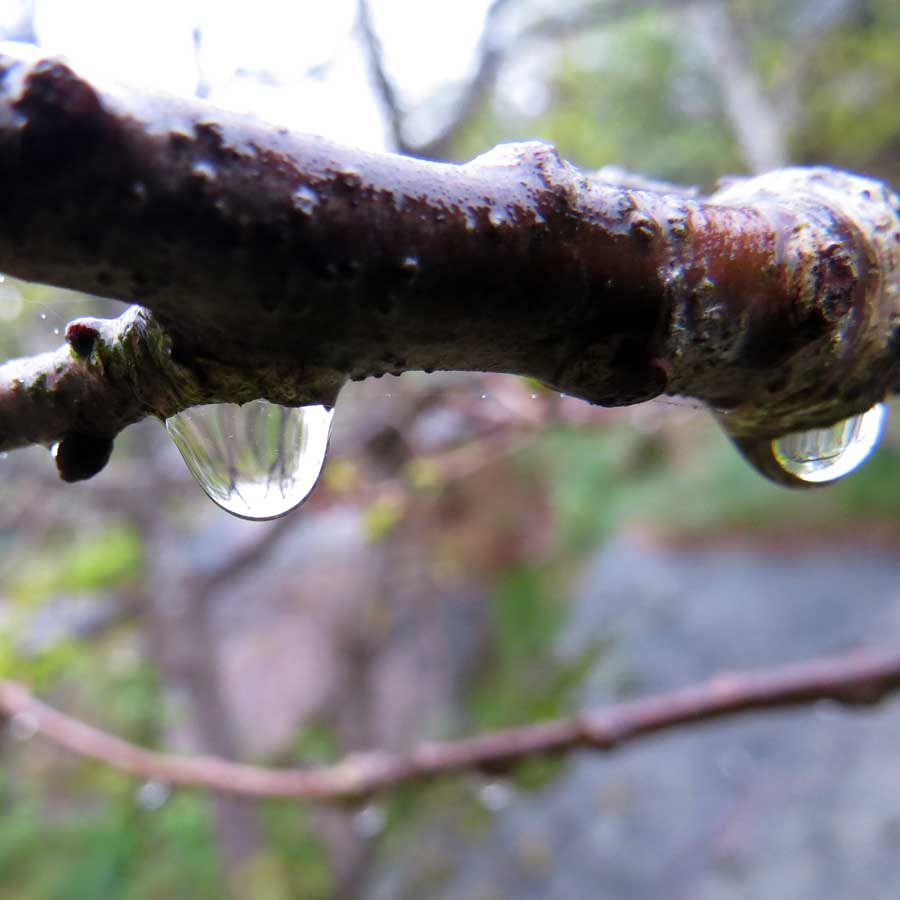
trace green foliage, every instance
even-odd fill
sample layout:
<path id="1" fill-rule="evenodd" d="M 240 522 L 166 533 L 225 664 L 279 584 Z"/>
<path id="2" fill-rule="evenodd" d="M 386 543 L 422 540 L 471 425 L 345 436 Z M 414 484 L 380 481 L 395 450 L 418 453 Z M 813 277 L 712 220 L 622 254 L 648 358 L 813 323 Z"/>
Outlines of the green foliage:
<path id="1" fill-rule="evenodd" d="M 733 530 L 761 533 L 790 526 L 794 530 L 822 531 L 842 529 L 855 518 L 900 520 L 900 494 L 883 488 L 895 478 L 900 456 L 891 446 L 884 446 L 859 472 L 828 488 L 793 491 L 775 486 L 751 469 L 704 410 L 689 414 L 671 437 L 680 450 L 665 449 L 664 434 L 645 434 L 628 425 L 598 429 L 562 429 L 544 436 L 530 456 L 529 463 L 550 474 L 550 485 L 560 529 L 560 546 L 577 555 L 624 528 L 643 527 L 685 535 L 720 534 Z"/>
<path id="2" fill-rule="evenodd" d="M 828 162 L 843 167 L 859 169 L 894 180 L 900 177 L 900 127 L 896 99 L 900 90 L 900 8 L 894 0 L 879 0 L 867 4 L 867 13 L 862 20 L 834 30 L 812 48 L 806 65 L 808 76 L 802 83 L 803 127 L 794 138 L 799 159 Z"/>
<path id="3" fill-rule="evenodd" d="M 173 797 L 163 808 L 154 812 L 141 811 L 134 801 L 134 785 L 119 778 L 118 789 L 96 808 L 70 809 L 62 813 L 43 802 L 33 793 L 17 797 L 16 816 L 0 816 L 0 900 L 96 900 L 102 896 L 123 900 L 220 900 L 222 892 L 205 804 L 201 798 L 185 794 Z"/>
<path id="4" fill-rule="evenodd" d="M 468 157 L 501 140 L 543 138 L 556 144 L 561 154 L 588 169 L 610 164 L 622 165 L 648 176 L 709 185 L 713 175 L 742 169 L 730 132 L 722 118 L 715 89 L 692 58 L 681 53 L 678 24 L 661 17 L 654 9 L 623 17 L 607 30 L 583 34 L 565 43 L 550 84 L 550 99 L 543 111 L 531 117 L 500 109 L 478 121 L 463 137 L 459 155 Z"/>
<path id="5" fill-rule="evenodd" d="M 327 854 L 321 843 L 315 836 L 312 809 L 308 806 L 286 801 L 273 801 L 264 806 L 264 817 L 271 854 L 270 867 L 277 867 L 283 882 L 289 886 L 291 898 L 302 897 L 306 900 L 325 900 L 333 896 L 334 884 Z"/>
<path id="6" fill-rule="evenodd" d="M 133 527 L 126 525 L 112 525 L 96 533 L 59 535 L 40 546 L 35 546 L 16 572 L 9 586 L 9 593 L 18 602 L 28 604 L 65 592 L 101 590 L 116 586 L 136 574 L 142 562 L 143 551 L 139 535 Z"/>
<path id="7" fill-rule="evenodd" d="M 564 711 L 575 687 L 596 659 L 597 653 L 592 650 L 579 659 L 564 663 L 551 657 L 550 651 L 564 621 L 566 609 L 562 599 L 565 595 L 555 573 L 535 567 L 524 567 L 513 571 L 501 582 L 491 609 L 493 620 L 493 655 L 486 672 L 481 675 L 470 699 L 470 714 L 473 730 L 512 726 L 555 716 Z"/>

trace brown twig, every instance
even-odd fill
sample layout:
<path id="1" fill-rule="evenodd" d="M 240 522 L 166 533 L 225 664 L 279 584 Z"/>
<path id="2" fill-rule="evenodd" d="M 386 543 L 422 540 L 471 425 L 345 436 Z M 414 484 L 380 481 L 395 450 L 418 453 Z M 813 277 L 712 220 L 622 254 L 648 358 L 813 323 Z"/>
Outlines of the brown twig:
<path id="1" fill-rule="evenodd" d="M 755 672 L 721 674 L 698 685 L 565 718 L 458 740 L 421 743 L 406 753 L 367 752 L 350 755 L 333 765 L 302 770 L 279 770 L 229 762 L 218 758 L 170 755 L 141 748 L 54 710 L 34 697 L 23 685 L 9 681 L 0 682 L 0 712 L 19 721 L 28 733 L 35 733 L 69 751 L 139 777 L 185 787 L 196 787 L 249 797 L 307 798 L 323 801 L 338 801 L 366 796 L 404 783 L 462 771 L 506 768 L 534 755 L 562 754 L 582 747 L 605 753 L 640 738 L 677 727 L 757 710 L 784 708 L 828 700 L 852 706 L 874 704 L 900 688 L 900 649 L 860 652 Z"/>

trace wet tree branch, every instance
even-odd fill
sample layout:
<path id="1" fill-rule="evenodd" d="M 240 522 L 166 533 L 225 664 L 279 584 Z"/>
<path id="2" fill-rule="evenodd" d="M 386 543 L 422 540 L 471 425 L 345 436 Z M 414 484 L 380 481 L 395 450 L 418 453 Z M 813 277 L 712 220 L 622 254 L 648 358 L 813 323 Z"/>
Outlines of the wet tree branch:
<path id="1" fill-rule="evenodd" d="M 618 406 L 669 393 L 690 395 L 727 414 L 728 427 L 737 438 L 756 439 L 836 421 L 867 408 L 900 384 L 897 326 L 900 309 L 900 200 L 885 184 L 828 169 L 786 169 L 738 182 L 707 199 L 592 179 L 559 159 L 552 147 L 535 143 L 502 146 L 462 166 L 352 150 L 189 101 L 102 87 L 62 63 L 12 44 L 0 49 L 0 270 L 19 277 L 141 303 L 116 321 L 77 321 L 60 351 L 0 365 L 0 450 L 34 442 L 86 446 L 98 457 L 122 428 L 146 415 L 166 416 L 195 403 L 263 398 L 290 405 L 333 403 L 344 380 L 424 368 L 522 373 L 592 403 Z M 92 466 L 73 467 L 74 478 L 90 474 Z"/>
<path id="2" fill-rule="evenodd" d="M 757 672 L 720 674 L 705 683 L 602 709 L 590 710 L 568 719 L 559 719 L 460 740 L 423 743 L 400 755 L 374 751 L 354 754 L 330 766 L 298 770 L 279 770 L 230 762 L 215 757 L 187 757 L 151 751 L 118 738 L 57 711 L 35 698 L 23 685 L 8 681 L 0 682 L 0 713 L 15 720 L 22 735 L 38 734 L 66 750 L 139 777 L 185 787 L 199 787 L 247 797 L 288 797 L 332 801 L 360 798 L 407 783 L 465 771 L 504 769 L 536 755 L 558 755 L 582 748 L 607 753 L 643 737 L 695 723 L 734 716 L 752 711 L 794 707 L 828 699 L 849 706 L 873 705 L 900 688 L 900 650 L 860 652 Z"/>

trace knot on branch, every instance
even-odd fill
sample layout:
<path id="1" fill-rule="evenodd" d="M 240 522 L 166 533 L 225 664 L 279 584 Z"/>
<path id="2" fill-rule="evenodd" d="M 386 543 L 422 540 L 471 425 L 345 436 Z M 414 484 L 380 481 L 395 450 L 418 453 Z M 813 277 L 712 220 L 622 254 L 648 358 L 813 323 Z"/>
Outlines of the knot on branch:
<path id="1" fill-rule="evenodd" d="M 871 408 L 896 386 L 900 372 L 900 197 L 881 181 L 821 167 L 784 169 L 753 178 L 735 180 L 709 200 L 712 206 L 749 210 L 767 224 L 777 239 L 771 264 L 777 274 L 773 289 L 785 292 L 788 303 L 776 303 L 765 296 L 767 272 L 760 271 L 760 296 L 746 298 L 747 329 L 737 362 L 751 369 L 757 360 L 766 371 L 761 393 L 754 399 L 752 388 L 728 414 L 728 427 L 732 436 L 758 437 L 828 425 Z"/>

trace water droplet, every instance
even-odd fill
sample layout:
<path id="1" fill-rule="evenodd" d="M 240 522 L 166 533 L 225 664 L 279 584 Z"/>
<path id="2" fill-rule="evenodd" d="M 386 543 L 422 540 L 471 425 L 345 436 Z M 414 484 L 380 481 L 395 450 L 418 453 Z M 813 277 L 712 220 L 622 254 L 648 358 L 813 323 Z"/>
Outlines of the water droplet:
<path id="1" fill-rule="evenodd" d="M 312 214 L 319 204 L 319 195 L 311 188 L 305 185 L 300 185 L 292 195 L 292 201 L 295 209 L 307 216 Z"/>
<path id="2" fill-rule="evenodd" d="M 317 481 L 325 459 L 333 411 L 323 406 L 284 407 L 258 399 L 247 404 L 214 404 L 190 408 L 166 420 L 166 427 L 192 473 L 208 495 L 217 505 L 236 516 L 256 520 L 278 518 L 305 501 Z"/>
<path id="3" fill-rule="evenodd" d="M 478 797 L 480 803 L 488 812 L 499 813 L 509 806 L 515 800 L 515 791 L 509 784 L 503 781 L 488 782 L 480 789 Z"/>
<path id="4" fill-rule="evenodd" d="M 879 403 L 864 414 L 852 417 L 827 428 L 810 430 L 791 434 L 772 441 L 772 450 L 774 458 L 785 471 L 803 481 L 813 483 L 826 483 L 841 478 L 858 468 L 879 445 L 887 418 L 887 405 Z"/>
<path id="5" fill-rule="evenodd" d="M 510 224 L 510 219 L 505 211 L 497 208 L 492 207 L 489 211 L 489 218 L 490 224 L 496 228 L 500 228 Z"/>
<path id="6" fill-rule="evenodd" d="M 217 175 L 217 170 L 214 164 L 207 160 L 199 160 L 194 163 L 191 168 L 192 174 L 200 178 L 207 180 L 214 180 Z"/>
<path id="7" fill-rule="evenodd" d="M 47 318 L 47 314 L 45 313 L 40 313 L 40 319 L 42 320 L 46 320 Z"/>
<path id="8" fill-rule="evenodd" d="M 26 712 L 21 712 L 13 715 L 9 721 L 9 732 L 13 739 L 19 741 L 24 742 L 29 740 L 39 731 L 39 723 L 33 714 Z"/>
<path id="9" fill-rule="evenodd" d="M 361 837 L 365 839 L 372 839 L 378 836 L 383 830 L 386 823 L 384 813 L 379 806 L 369 805 L 359 810 L 353 815 L 352 822 L 354 831 Z"/>
<path id="10" fill-rule="evenodd" d="M 858 469 L 872 454 L 879 445 L 888 416 L 888 406 L 879 402 L 865 413 L 841 421 L 831 426 L 792 433 L 772 440 L 754 441 L 735 439 L 735 444 L 759 472 L 779 483 L 796 487 L 811 487 L 836 481 Z"/>
<path id="11" fill-rule="evenodd" d="M 146 782 L 140 786 L 136 792 L 135 798 L 138 805 L 142 808 L 150 812 L 154 812 L 162 808 L 168 800 L 171 794 L 171 788 L 166 784 L 156 780 L 152 780 Z"/>

